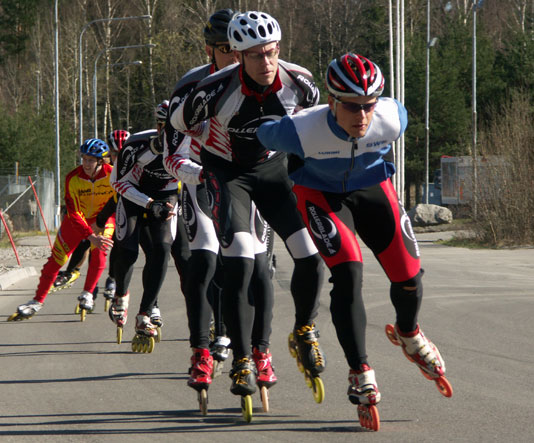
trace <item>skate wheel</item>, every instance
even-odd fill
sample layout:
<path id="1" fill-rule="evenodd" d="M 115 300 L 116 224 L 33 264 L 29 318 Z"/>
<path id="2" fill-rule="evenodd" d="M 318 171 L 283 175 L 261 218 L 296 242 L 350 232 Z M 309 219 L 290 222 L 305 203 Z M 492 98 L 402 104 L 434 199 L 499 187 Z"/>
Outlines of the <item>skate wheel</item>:
<path id="1" fill-rule="evenodd" d="M 152 353 L 154 349 L 155 345 L 155 338 L 153 337 L 149 337 L 147 341 L 147 345 L 146 350 L 147 353 Z"/>
<path id="2" fill-rule="evenodd" d="M 400 346 L 401 344 L 398 339 L 396 333 L 394 325 L 390 324 L 387 324 L 385 328 L 385 332 L 388 338 L 391 342 L 393 344 L 396 346 Z"/>
<path id="3" fill-rule="evenodd" d="M 263 412 L 269 413 L 269 395 L 268 390 L 266 386 L 262 386 L 260 389 L 260 396 L 262 403 Z"/>
<path id="4" fill-rule="evenodd" d="M 438 389 L 442 395 L 448 398 L 452 397 L 453 393 L 453 389 L 450 383 L 445 377 L 441 376 L 434 380 Z"/>
<path id="5" fill-rule="evenodd" d="M 288 337 L 288 347 L 290 355 L 294 358 L 297 358 L 296 344 L 295 343 L 293 333 L 290 333 Z"/>
<path id="6" fill-rule="evenodd" d="M 161 340 L 161 327 L 158 326 L 156 329 L 157 330 L 157 334 L 155 338 L 155 342 L 159 343 Z"/>
<path id="7" fill-rule="evenodd" d="M 80 311 L 80 318 L 81 322 L 84 322 L 86 318 L 86 314 L 87 312 L 86 310 L 82 308 Z"/>
<path id="8" fill-rule="evenodd" d="M 313 391 L 314 400 L 319 404 L 323 402 L 325 397 L 325 392 L 324 385 L 321 378 L 318 376 L 310 378 L 310 379 L 312 383 L 312 387 L 311 387 Z"/>
<path id="9" fill-rule="evenodd" d="M 208 399 L 207 390 L 203 389 L 198 392 L 199 409 L 202 414 L 203 415 L 207 415 L 208 411 Z"/>
<path id="10" fill-rule="evenodd" d="M 80 308 L 79 304 L 77 305 L 76 305 L 75 309 L 75 313 L 76 315 L 80 314 Z"/>
<path id="11" fill-rule="evenodd" d="M 252 401 L 252 397 L 249 395 L 245 395 L 247 396 L 242 396 L 241 401 L 241 405 L 242 413 L 243 417 L 247 423 L 250 423 L 252 419 L 253 412 Z"/>
<path id="12" fill-rule="evenodd" d="M 116 336 L 118 345 L 122 343 L 122 337 L 123 331 L 122 327 L 117 327 Z"/>
<path id="13" fill-rule="evenodd" d="M 7 321 L 15 321 L 19 320 L 19 315 L 17 311 L 16 313 L 15 313 L 8 317 Z"/>
<path id="14" fill-rule="evenodd" d="M 358 405 L 358 415 L 360 424 L 363 428 L 371 430 L 377 432 L 380 428 L 380 420 L 378 410 L 375 405 Z"/>
<path id="15" fill-rule="evenodd" d="M 105 302 L 104 308 L 104 312 L 107 312 L 109 309 L 111 304 L 111 300 L 110 299 L 106 299 Z"/>

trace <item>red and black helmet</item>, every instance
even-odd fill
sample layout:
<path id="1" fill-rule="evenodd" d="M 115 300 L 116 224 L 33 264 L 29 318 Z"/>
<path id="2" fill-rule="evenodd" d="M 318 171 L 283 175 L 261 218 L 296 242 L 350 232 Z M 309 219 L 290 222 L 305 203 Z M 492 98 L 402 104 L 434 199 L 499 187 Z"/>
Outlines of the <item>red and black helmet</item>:
<path id="1" fill-rule="evenodd" d="M 331 61 L 327 69 L 326 76 L 326 85 L 329 92 L 336 97 L 348 97 L 365 96 L 376 97 L 382 94 L 384 87 L 384 78 L 378 66 L 368 59 L 360 55 L 348 53 Z"/>
<path id="2" fill-rule="evenodd" d="M 130 135 L 129 131 L 121 130 L 113 130 L 108 136 L 108 144 L 112 153 L 117 154 L 122 148 L 124 143 Z"/>

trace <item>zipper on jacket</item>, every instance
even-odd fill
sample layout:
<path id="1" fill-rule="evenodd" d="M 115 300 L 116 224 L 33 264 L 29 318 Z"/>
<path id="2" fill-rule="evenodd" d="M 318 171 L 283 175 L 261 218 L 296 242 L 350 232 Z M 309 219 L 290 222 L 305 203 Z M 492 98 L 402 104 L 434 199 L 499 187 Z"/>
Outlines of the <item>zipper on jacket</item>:
<path id="1" fill-rule="evenodd" d="M 342 184 L 343 190 L 343 192 L 346 192 L 346 184 L 348 181 L 349 176 L 354 167 L 355 156 L 355 152 L 357 149 L 357 143 L 356 141 L 352 143 L 351 150 L 351 158 L 350 165 L 349 169 L 345 172 L 345 178 Z"/>

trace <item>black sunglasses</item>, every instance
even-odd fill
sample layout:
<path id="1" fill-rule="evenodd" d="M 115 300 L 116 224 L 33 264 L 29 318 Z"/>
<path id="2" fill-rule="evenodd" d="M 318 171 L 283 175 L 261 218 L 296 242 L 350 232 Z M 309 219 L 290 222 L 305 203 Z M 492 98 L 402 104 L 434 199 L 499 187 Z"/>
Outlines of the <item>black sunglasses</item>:
<path id="1" fill-rule="evenodd" d="M 228 54 L 232 52 L 232 50 L 229 44 L 221 44 L 217 45 L 213 45 L 211 46 L 224 54 Z"/>
<path id="2" fill-rule="evenodd" d="M 357 113 L 363 110 L 366 113 L 368 113 L 374 109 L 377 103 L 377 101 L 371 103 L 361 104 L 350 102 L 345 102 L 338 99 L 334 97 L 335 101 L 341 104 L 344 109 L 350 112 Z"/>

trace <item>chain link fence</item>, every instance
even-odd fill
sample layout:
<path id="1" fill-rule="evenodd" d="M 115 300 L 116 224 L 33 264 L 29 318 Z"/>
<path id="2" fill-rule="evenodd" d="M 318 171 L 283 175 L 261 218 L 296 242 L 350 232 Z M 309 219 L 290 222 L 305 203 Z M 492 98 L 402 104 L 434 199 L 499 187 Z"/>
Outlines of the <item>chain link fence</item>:
<path id="1" fill-rule="evenodd" d="M 35 188 L 42 209 L 44 220 L 48 229 L 54 229 L 54 191 L 55 187 L 54 182 L 54 174 L 50 171 L 41 170 L 29 175 L 0 175 L 0 207 L 10 230 L 14 232 L 46 231 L 30 181 L 30 176 Z M 0 238 L 5 235 L 5 229 L 2 223 L 0 223 Z"/>

